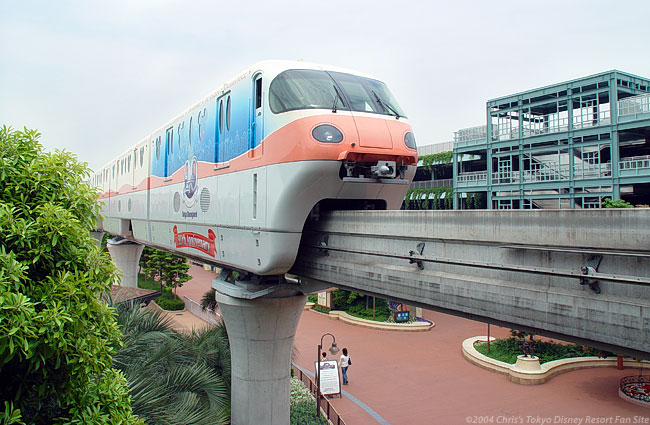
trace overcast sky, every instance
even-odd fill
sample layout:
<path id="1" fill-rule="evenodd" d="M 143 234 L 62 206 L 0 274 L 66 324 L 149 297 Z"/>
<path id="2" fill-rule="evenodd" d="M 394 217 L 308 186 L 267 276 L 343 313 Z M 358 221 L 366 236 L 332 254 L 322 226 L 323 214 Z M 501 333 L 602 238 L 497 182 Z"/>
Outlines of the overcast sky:
<path id="1" fill-rule="evenodd" d="M 411 121 L 419 146 L 449 140 L 458 129 L 485 124 L 485 100 L 608 70 L 617 69 L 650 78 L 650 1 L 550 1 L 407 1 L 327 1 L 187 1 L 164 0 L 56 1 L 0 0 L 0 124 L 39 129 L 46 149 L 69 149 L 97 169 L 253 63 L 267 59 L 299 59 L 363 71 L 387 82 Z"/>

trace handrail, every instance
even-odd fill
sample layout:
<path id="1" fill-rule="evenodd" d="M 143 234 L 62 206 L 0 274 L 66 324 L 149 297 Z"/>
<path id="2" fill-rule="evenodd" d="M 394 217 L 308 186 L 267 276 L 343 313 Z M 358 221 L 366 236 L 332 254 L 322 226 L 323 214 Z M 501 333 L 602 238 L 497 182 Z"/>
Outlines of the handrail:
<path id="1" fill-rule="evenodd" d="M 330 401 L 325 397 L 323 397 L 326 403 L 325 406 L 321 406 L 321 404 L 317 398 L 316 401 L 321 411 L 329 422 L 330 424 L 335 425 L 345 425 L 345 421 L 341 417 L 340 415 L 332 405 Z M 316 392 L 316 387 L 315 383 L 310 376 L 303 372 L 303 370 L 295 364 L 291 363 L 295 373 L 296 369 L 299 373 L 299 378 L 305 386 L 309 388 L 310 392 L 315 396 Z"/>
<path id="2" fill-rule="evenodd" d="M 191 313 L 200 318 L 208 322 L 215 325 L 221 322 L 221 314 L 210 309 L 203 310 L 199 303 L 191 299 L 184 295 L 182 298 L 185 304 L 185 308 Z"/>

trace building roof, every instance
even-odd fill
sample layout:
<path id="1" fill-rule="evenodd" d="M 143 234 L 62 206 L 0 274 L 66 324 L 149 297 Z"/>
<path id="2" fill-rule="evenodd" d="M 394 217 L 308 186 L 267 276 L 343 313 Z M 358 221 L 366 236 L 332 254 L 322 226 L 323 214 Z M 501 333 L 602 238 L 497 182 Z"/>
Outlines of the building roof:
<path id="1" fill-rule="evenodd" d="M 113 304 L 117 304 L 130 301 L 138 304 L 143 303 L 147 304 L 152 300 L 158 298 L 161 294 L 159 291 L 115 285 L 112 285 L 110 298 Z"/>

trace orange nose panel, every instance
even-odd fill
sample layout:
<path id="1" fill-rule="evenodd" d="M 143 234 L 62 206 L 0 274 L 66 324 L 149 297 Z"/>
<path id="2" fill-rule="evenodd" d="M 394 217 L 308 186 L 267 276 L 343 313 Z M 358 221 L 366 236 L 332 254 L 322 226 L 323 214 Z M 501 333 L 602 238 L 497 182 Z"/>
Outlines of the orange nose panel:
<path id="1" fill-rule="evenodd" d="M 379 118 L 360 116 L 354 116 L 359 136 L 359 145 L 362 147 L 391 149 L 393 147 L 391 135 L 384 117 Z"/>

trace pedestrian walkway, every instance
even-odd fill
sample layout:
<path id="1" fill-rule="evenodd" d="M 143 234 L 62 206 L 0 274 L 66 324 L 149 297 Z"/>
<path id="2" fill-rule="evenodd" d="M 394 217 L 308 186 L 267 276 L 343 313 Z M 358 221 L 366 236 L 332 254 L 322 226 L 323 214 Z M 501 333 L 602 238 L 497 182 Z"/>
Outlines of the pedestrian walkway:
<path id="1" fill-rule="evenodd" d="M 331 398 L 332 403 L 348 425 L 384 424 L 397 425 L 457 425 L 472 423 L 519 423 L 523 424 L 544 423 L 586 423 L 586 418 L 606 418 L 598 423 L 616 423 L 616 417 L 624 418 L 617 423 L 635 423 L 635 416 L 644 420 L 650 416 L 649 409 L 628 403 L 618 397 L 619 378 L 637 373 L 637 369 L 586 369 L 563 374 L 542 385 L 527 386 L 510 383 L 506 376 L 485 370 L 471 364 L 462 357 L 461 344 L 466 337 L 486 334 L 486 324 L 425 310 L 424 317 L 437 324 L 431 331 L 410 333 L 369 329 L 348 325 L 316 312 L 304 311 L 300 320 L 295 340 L 296 354 L 294 361 L 304 369 L 313 372 L 321 336 L 328 332 L 334 334 L 339 348 L 348 347 L 353 363 L 348 372 L 350 380 L 341 399 Z M 204 293 L 210 289 L 214 274 L 194 265 L 190 271 L 194 278 L 178 290 L 178 294 L 199 301 Z M 491 336 L 506 337 L 509 330 L 491 326 Z M 323 338 L 324 349 L 330 348 L 331 340 L 330 336 Z M 194 316 L 187 321 L 200 325 L 206 323 Z"/>
<path id="2" fill-rule="evenodd" d="M 327 332 L 334 334 L 339 348 L 347 347 L 354 362 L 348 372 L 350 383 L 345 390 L 366 404 L 391 425 L 494 423 L 576 423 L 581 418 L 613 418 L 610 423 L 618 416 L 633 423 L 636 416 L 647 418 L 650 414 L 647 408 L 632 405 L 618 398 L 618 385 L 621 377 L 637 373 L 636 369 L 618 370 L 614 368 L 581 370 L 564 374 L 543 385 L 527 386 L 511 383 L 505 376 L 482 369 L 471 364 L 462 357 L 461 342 L 467 336 L 486 334 L 486 324 L 425 310 L 425 317 L 437 324 L 430 332 L 407 333 L 373 330 L 346 325 L 315 312 L 307 311 L 300 318 L 295 344 L 299 353 L 297 363 L 302 367 L 312 370 L 320 337 Z M 352 401 L 345 398 L 331 400 L 333 405 L 349 425 L 380 423 Z M 507 336 L 508 330 L 491 326 L 491 335 L 498 337 Z M 324 337 L 324 347 L 328 348 L 332 338 Z M 536 417 L 544 418 L 545 422 L 534 422 Z"/>

